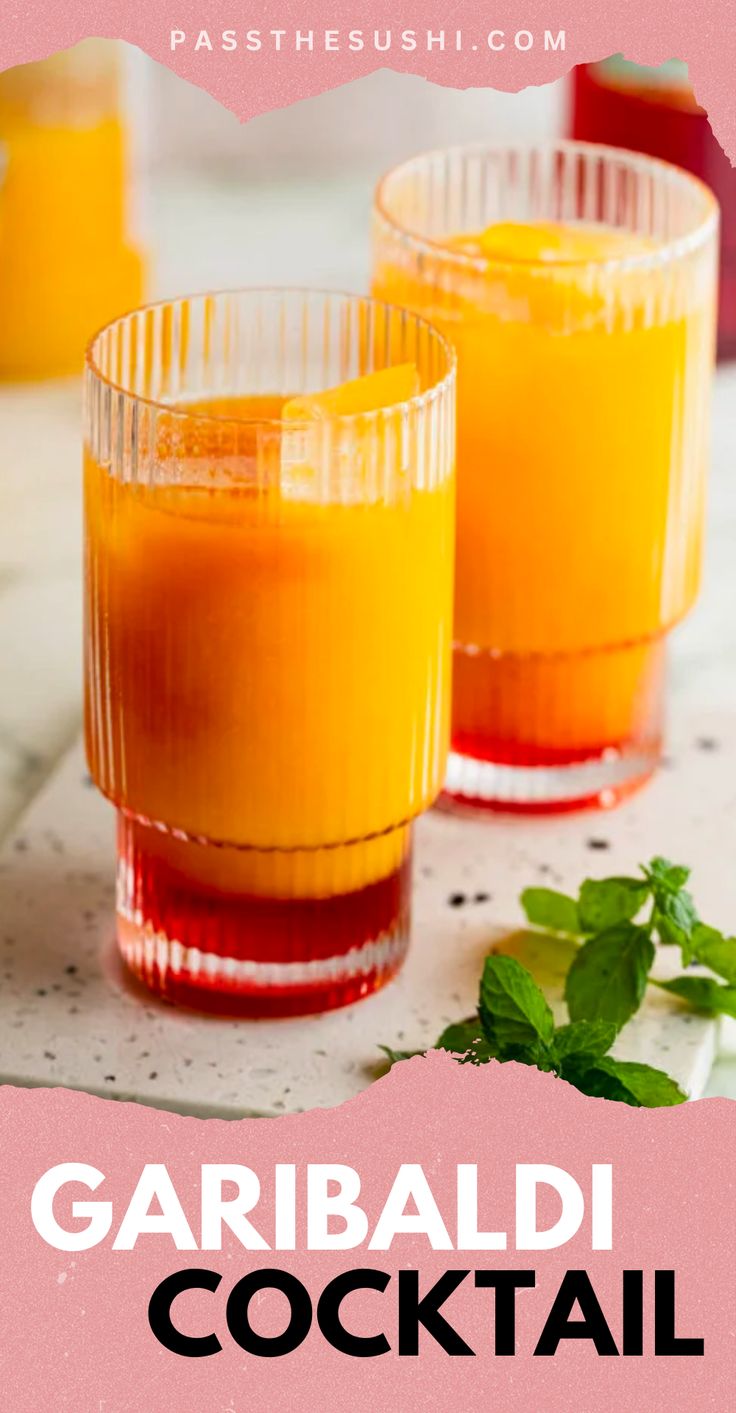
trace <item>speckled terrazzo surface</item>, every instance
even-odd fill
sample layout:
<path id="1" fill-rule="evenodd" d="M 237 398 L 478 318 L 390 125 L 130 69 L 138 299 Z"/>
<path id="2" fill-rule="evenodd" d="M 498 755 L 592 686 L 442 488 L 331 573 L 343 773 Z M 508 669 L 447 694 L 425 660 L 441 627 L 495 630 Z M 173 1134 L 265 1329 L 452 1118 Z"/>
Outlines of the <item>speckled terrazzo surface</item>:
<path id="1" fill-rule="evenodd" d="M 492 944 L 519 925 L 518 892 L 531 881 L 572 888 L 583 875 L 628 871 L 655 849 L 692 864 L 702 914 L 724 927 L 736 914 L 736 874 L 722 868 L 725 821 L 736 817 L 736 720 L 728 716 L 699 722 L 674 739 L 668 763 L 650 787 L 614 813 L 525 820 L 493 816 L 477 820 L 435 812 L 421 820 L 417 833 L 414 944 L 402 976 L 384 992 L 349 1009 L 316 1019 L 261 1023 L 216 1020 L 178 1011 L 153 1001 L 129 979 L 117 959 L 113 937 L 113 813 L 88 784 L 80 745 L 74 748 L 8 840 L 0 857 L 0 1079 L 25 1083 L 65 1085 L 197 1113 L 281 1112 L 339 1103 L 369 1083 L 379 1041 L 408 1049 L 429 1044 L 446 1022 L 472 1010 L 482 957 Z M 620 1041 L 620 1054 L 663 1064 L 696 1095 L 703 1091 L 715 1046 L 715 1025 L 686 1013 L 664 996 L 654 996 Z M 526 935 L 512 944 L 544 979 L 554 998 L 560 961 L 544 940 Z"/>

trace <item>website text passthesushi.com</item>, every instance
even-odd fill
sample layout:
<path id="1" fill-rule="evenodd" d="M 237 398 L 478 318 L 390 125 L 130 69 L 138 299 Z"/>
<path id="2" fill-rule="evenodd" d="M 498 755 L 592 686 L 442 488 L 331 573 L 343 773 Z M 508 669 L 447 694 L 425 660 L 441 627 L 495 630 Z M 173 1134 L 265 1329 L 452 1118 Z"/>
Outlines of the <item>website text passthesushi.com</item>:
<path id="1" fill-rule="evenodd" d="M 172 28 L 169 32 L 170 50 L 180 52 L 308 53 L 397 53 L 423 52 L 432 54 L 489 51 L 500 53 L 510 49 L 520 52 L 565 52 L 567 31 L 547 29 L 536 31 L 525 28 L 493 28 L 471 33 L 461 29 L 395 28 L 320 29 L 304 27 L 300 28 L 246 29 L 233 28 L 222 30 Z"/>

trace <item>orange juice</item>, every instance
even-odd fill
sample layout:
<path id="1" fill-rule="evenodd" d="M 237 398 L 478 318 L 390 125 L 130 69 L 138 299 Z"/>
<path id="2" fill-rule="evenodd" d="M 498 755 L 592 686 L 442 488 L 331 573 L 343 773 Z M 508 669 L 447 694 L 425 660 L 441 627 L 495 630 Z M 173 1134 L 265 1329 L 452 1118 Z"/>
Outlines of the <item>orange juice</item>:
<path id="1" fill-rule="evenodd" d="M 452 781 L 461 795 L 476 795 L 467 761 L 492 766 L 486 802 L 541 807 L 594 800 L 604 804 L 650 769 L 659 750 L 664 639 L 695 599 L 700 573 L 707 446 L 706 416 L 713 322 L 713 269 L 675 271 L 656 236 L 590 223 L 504 220 L 477 231 L 447 232 L 431 252 L 414 256 L 379 227 L 373 288 L 376 295 L 417 310 L 443 328 L 458 355 L 458 492 Z M 558 772 L 576 766 L 569 789 Z M 589 773 L 590 762 L 601 762 L 601 775 Z"/>
<path id="2" fill-rule="evenodd" d="M 91 88 L 87 59 L 85 80 L 72 68 L 67 54 L 0 75 L 0 300 L 4 314 L 0 323 L 0 376 L 6 378 L 38 378 L 80 371 L 85 344 L 98 327 L 120 312 L 141 302 L 143 270 L 141 254 L 130 241 L 128 229 L 127 134 L 117 104 L 116 75 L 104 50 L 105 66 L 93 69 L 94 84 Z M 98 63 L 98 51 L 92 48 L 92 58 Z"/>
<path id="3" fill-rule="evenodd" d="M 448 742 L 454 488 L 449 471 L 432 486 L 408 485 L 398 494 L 376 494 L 361 483 L 368 440 L 378 437 L 380 459 L 392 429 L 358 429 L 349 445 L 359 481 L 348 494 L 341 469 L 341 499 L 323 492 L 315 464 L 298 460 L 311 416 L 329 429 L 333 410 L 315 400 L 257 396 L 186 404 L 183 417 L 159 415 L 154 459 L 167 470 L 161 484 L 126 483 L 88 454 L 85 475 L 87 543 L 87 734 L 90 772 L 120 812 L 124 902 L 120 908 L 121 942 L 128 958 L 140 972 L 141 898 L 149 935 L 240 961 L 239 1009 L 251 975 L 287 966 L 275 1002 L 259 992 L 258 1011 L 303 1009 L 305 987 L 289 987 L 289 967 L 311 964 L 320 984 L 307 987 L 309 1009 L 353 998 L 392 974 L 407 922 L 411 820 L 431 803 L 441 783 Z M 340 983 L 335 960 L 369 944 L 379 958 Z M 184 976 L 168 993 L 187 997 L 190 978 Z M 270 474 L 258 481 L 259 454 Z M 201 995 L 206 976 L 192 986 Z"/>

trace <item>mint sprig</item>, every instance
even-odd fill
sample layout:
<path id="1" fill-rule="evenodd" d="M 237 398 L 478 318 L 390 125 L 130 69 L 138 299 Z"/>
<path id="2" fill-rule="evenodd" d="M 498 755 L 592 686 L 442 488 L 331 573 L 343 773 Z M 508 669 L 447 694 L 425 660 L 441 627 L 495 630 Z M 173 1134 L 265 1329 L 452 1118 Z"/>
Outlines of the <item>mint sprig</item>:
<path id="1" fill-rule="evenodd" d="M 565 978 L 564 994 L 570 1018 L 568 1025 L 556 1026 L 546 998 L 529 971 L 514 958 L 496 953 L 486 958 L 481 979 L 477 1015 L 447 1027 L 435 1045 L 453 1053 L 463 1063 L 516 1060 L 555 1074 L 587 1094 L 646 1108 L 680 1103 L 686 1098 L 673 1079 L 654 1067 L 615 1059 L 609 1052 L 617 1036 L 641 1005 L 650 983 L 703 1014 L 736 1016 L 736 940 L 701 921 L 687 885 L 691 871 L 658 855 L 640 868 L 641 876 L 585 879 L 576 898 L 550 888 L 526 888 L 520 898 L 528 922 L 536 929 L 563 936 L 578 945 Z M 710 969 L 712 976 L 683 975 L 663 983 L 650 976 L 658 945 L 679 946 L 683 969 L 695 962 Z M 392 1063 L 408 1055 L 382 1047 Z"/>
<path id="2" fill-rule="evenodd" d="M 611 1098 L 638 1107 L 684 1102 L 686 1096 L 665 1073 L 645 1065 L 628 1065 L 607 1055 L 619 1032 L 616 1023 L 604 1020 L 581 1020 L 556 1027 L 550 1005 L 529 971 L 515 958 L 496 952 L 485 959 L 480 985 L 478 1015 L 446 1028 L 434 1048 L 448 1049 L 462 1063 L 482 1064 L 493 1058 L 501 1062 L 515 1061 L 553 1073 L 588 1095 Z M 392 1064 L 409 1057 L 406 1052 L 381 1047 Z"/>
<path id="3" fill-rule="evenodd" d="M 530 925 L 555 934 L 563 931 L 580 945 L 566 977 L 565 996 L 572 1019 L 611 1019 L 622 1027 L 641 1006 L 648 983 L 662 986 L 695 1008 L 710 1014 L 733 1014 L 734 999 L 730 989 L 736 986 L 736 940 L 701 922 L 692 896 L 686 887 L 691 871 L 660 856 L 641 867 L 642 878 L 613 877 L 583 881 L 577 899 L 545 889 L 525 890 L 520 899 Z M 694 986 L 695 978 L 683 977 L 667 983 L 655 982 L 650 975 L 658 944 L 679 947 L 684 968 L 695 962 L 711 969 L 727 985 Z M 578 926 L 559 927 L 563 915 L 570 921 L 577 915 Z"/>

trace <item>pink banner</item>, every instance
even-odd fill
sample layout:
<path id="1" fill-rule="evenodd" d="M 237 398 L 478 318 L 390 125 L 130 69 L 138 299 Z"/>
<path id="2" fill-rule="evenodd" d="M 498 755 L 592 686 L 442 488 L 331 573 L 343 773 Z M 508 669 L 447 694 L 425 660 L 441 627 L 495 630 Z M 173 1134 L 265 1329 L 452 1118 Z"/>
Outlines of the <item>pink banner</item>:
<path id="1" fill-rule="evenodd" d="M 682 0 L 656 8 L 627 0 L 613 0 L 605 6 L 583 6 L 579 0 L 530 0 L 522 9 L 506 2 L 490 9 L 468 0 L 448 6 L 440 0 L 420 0 L 397 11 L 391 0 L 374 0 L 368 10 L 343 0 L 337 5 L 315 0 L 307 10 L 301 0 L 281 0 L 277 6 L 256 0 L 245 10 L 224 0 L 182 0 L 175 6 L 141 6 L 133 0 L 78 0 L 50 11 L 40 0 L 28 0 L 14 24 L 5 23 L 0 40 L 0 68 L 42 57 L 91 35 L 120 37 L 139 47 L 184 78 L 208 91 L 243 120 L 358 78 L 380 68 L 419 74 L 434 82 L 459 88 L 488 87 L 512 91 L 552 81 L 580 62 L 588 62 L 621 51 L 638 62 L 655 66 L 674 56 L 686 60 L 697 97 L 710 116 L 715 133 L 733 161 L 736 157 L 736 109 L 733 102 L 733 76 L 736 71 L 736 32 L 728 0 L 703 0 L 697 7 Z"/>
<path id="2" fill-rule="evenodd" d="M 733 1235 L 735 1107 L 718 1099 L 652 1112 L 583 1097 L 560 1080 L 517 1065 L 460 1066 L 438 1053 L 397 1066 L 387 1078 L 341 1108 L 264 1121 L 198 1121 L 67 1092 L 2 1091 L 4 1404 L 15 1413 L 101 1409 L 106 1413 L 201 1413 L 205 1409 L 348 1407 L 356 1410 L 501 1406 L 505 1409 L 726 1408 L 732 1400 L 736 1333 L 733 1317 L 736 1253 Z"/>

